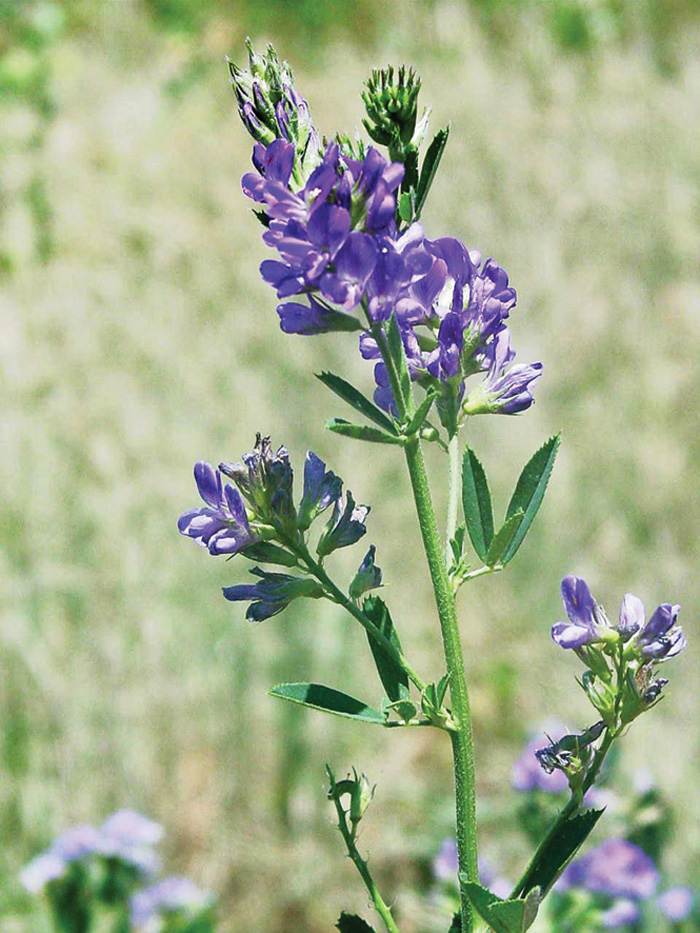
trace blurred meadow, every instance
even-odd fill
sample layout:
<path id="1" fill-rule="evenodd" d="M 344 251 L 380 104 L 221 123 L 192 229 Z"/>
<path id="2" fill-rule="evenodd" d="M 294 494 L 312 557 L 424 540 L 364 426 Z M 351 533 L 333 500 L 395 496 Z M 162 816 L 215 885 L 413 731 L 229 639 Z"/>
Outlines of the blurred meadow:
<path id="1" fill-rule="evenodd" d="M 546 364 L 534 409 L 523 417 L 473 419 L 468 438 L 495 477 L 496 508 L 504 510 L 520 466 L 542 441 L 561 428 L 564 442 L 544 508 L 510 572 L 470 584 L 460 601 L 476 725 L 482 849 L 513 878 L 529 854 L 511 823 L 510 768 L 529 732 L 554 716 L 581 727 L 589 716 L 576 661 L 553 646 L 548 627 L 562 616 L 558 581 L 568 571 L 582 574 L 612 614 L 628 590 L 654 605 L 679 601 L 690 648 L 674 663 L 665 701 L 623 742 L 622 782 L 646 767 L 674 804 L 677 817 L 666 870 L 679 883 L 700 884 L 700 752 L 697 720 L 700 403 L 700 5 L 694 0 L 623 0 L 379 2 L 131 0 L 0 2 L 0 289 L 2 386 L 0 524 L 0 927 L 4 933 L 44 930 L 42 914 L 17 881 L 18 869 L 72 822 L 98 822 L 119 806 L 132 806 L 165 824 L 167 865 L 218 894 L 222 932 L 326 933 L 342 908 L 362 911 L 367 902 L 332 824 L 322 767 L 363 769 L 378 786 L 361 841 L 385 890 L 393 893 L 407 933 L 432 930 L 417 894 L 429 884 L 429 861 L 452 828 L 450 754 L 443 736 L 428 730 L 376 731 L 278 703 L 265 692 L 280 680 L 318 680 L 376 701 L 381 692 L 362 631 L 341 613 L 309 601 L 256 628 L 220 596 L 220 586 L 242 581 L 249 564 L 211 559 L 177 534 L 176 518 L 198 500 L 191 472 L 195 459 L 237 460 L 261 430 L 287 446 L 297 466 L 311 447 L 372 507 L 367 540 L 376 543 L 392 612 L 416 666 L 434 678 L 442 672 L 439 636 L 401 457 L 391 448 L 367 448 L 323 431 L 326 418 L 347 414 L 312 374 L 328 367 L 371 391 L 373 370 L 352 351 L 354 336 L 288 337 L 278 329 L 274 295 L 257 274 L 267 251 L 238 180 L 249 164 L 250 144 L 236 114 L 224 57 L 245 61 L 244 37 L 273 42 L 292 66 L 318 127 L 329 135 L 361 125 L 360 89 L 372 66 L 412 62 L 423 78 L 422 103 L 433 106 L 432 129 L 452 122 L 452 136 L 424 220 L 429 235 L 456 235 L 504 264 L 519 295 L 511 323 L 520 358 Z M 443 501 L 443 456 L 430 450 L 435 498 Z M 362 557 L 356 549 L 333 564 L 344 580 Z"/>

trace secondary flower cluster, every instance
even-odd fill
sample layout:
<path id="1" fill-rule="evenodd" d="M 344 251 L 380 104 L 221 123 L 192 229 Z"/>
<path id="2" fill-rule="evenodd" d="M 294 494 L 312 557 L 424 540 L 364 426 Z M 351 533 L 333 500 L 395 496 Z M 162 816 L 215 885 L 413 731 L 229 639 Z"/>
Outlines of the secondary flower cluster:
<path id="1" fill-rule="evenodd" d="M 308 573 L 309 567 L 306 534 L 313 522 L 330 508 L 331 514 L 316 543 L 316 554 L 321 562 L 335 550 L 355 544 L 366 534 L 365 520 L 370 510 L 369 506 L 357 504 L 349 490 L 343 498 L 343 483 L 314 452 L 307 452 L 304 468 L 302 497 L 297 508 L 294 503 L 293 485 L 294 475 L 287 450 L 281 445 L 275 453 L 269 438 L 257 434 L 255 448 L 237 463 L 221 463 L 217 469 L 203 461 L 197 461 L 194 470 L 195 483 L 205 505 L 185 511 L 178 520 L 178 530 L 214 555 L 241 553 L 250 559 L 294 568 L 302 574 L 273 573 L 256 567 L 250 572 L 260 580 L 254 584 L 225 587 L 222 594 L 230 601 L 251 601 L 245 617 L 257 623 L 277 614 L 299 597 L 319 598 L 327 594 L 322 585 Z M 350 594 L 355 600 L 367 591 L 381 585 L 381 570 L 374 564 L 375 548 L 371 546 L 350 586 Z"/>
<path id="2" fill-rule="evenodd" d="M 72 864 L 92 857 L 121 862 L 140 877 L 148 877 L 157 871 L 159 863 L 154 847 L 162 838 L 163 830 L 158 824 L 131 810 L 120 810 L 115 813 L 99 828 L 83 824 L 73 827 L 56 838 L 47 851 L 39 855 L 24 868 L 20 876 L 21 883 L 31 893 L 38 893 L 48 884 L 64 877 Z"/>
<path id="3" fill-rule="evenodd" d="M 267 260 L 260 265 L 263 279 L 275 288 L 279 299 L 303 295 L 304 301 L 285 301 L 277 309 L 284 332 L 309 335 L 335 330 L 363 330 L 360 346 L 363 357 L 378 361 L 375 370 L 377 404 L 395 412 L 390 385 L 376 340 L 381 323 L 396 314 L 413 379 L 458 404 L 464 401 L 462 416 L 489 412 L 513 414 L 526 410 L 533 403 L 532 386 L 542 373 L 542 364 L 513 364 L 515 355 L 505 321 L 517 298 L 502 267 L 451 237 L 429 240 L 419 222 L 402 231 L 396 195 L 407 171 L 402 163 L 388 161 L 376 148 L 363 148 L 360 160 L 336 142 L 327 143 L 320 164 L 299 183 L 294 173 L 300 146 L 280 129 L 276 138 L 263 144 L 259 129 L 249 126 L 251 104 L 240 89 L 247 86 L 242 71 L 235 78 L 241 114 L 255 140 L 253 163 L 256 171 L 243 176 L 243 192 L 260 206 L 267 228 L 262 239 L 279 253 L 279 260 Z M 466 377 L 480 372 L 484 378 L 464 400 Z M 263 111 L 264 92 L 258 83 L 258 110 Z"/>
<path id="4" fill-rule="evenodd" d="M 677 656 L 687 644 L 681 628 L 676 624 L 680 606 L 667 603 L 661 604 L 647 621 L 642 601 L 632 594 L 626 594 L 622 602 L 617 623 L 609 621 L 602 607 L 595 601 L 585 580 L 568 575 L 562 582 L 561 590 L 568 621 L 556 623 L 552 628 L 552 637 L 561 647 L 573 650 L 588 668 L 582 679 L 583 688 L 608 727 L 618 730 L 657 703 L 668 679 L 655 676 L 655 665 Z"/>
<path id="5" fill-rule="evenodd" d="M 212 907 L 214 900 L 211 894 L 203 890 L 188 879 L 176 875 L 165 879 L 134 895 L 131 902 L 131 921 L 136 930 L 146 933 L 160 933 L 164 928 L 164 918 L 176 917 L 178 925 L 172 929 L 196 929 L 206 933 L 211 929 L 209 924 L 195 927 L 184 926 L 186 921 L 199 920 L 202 914 Z"/>

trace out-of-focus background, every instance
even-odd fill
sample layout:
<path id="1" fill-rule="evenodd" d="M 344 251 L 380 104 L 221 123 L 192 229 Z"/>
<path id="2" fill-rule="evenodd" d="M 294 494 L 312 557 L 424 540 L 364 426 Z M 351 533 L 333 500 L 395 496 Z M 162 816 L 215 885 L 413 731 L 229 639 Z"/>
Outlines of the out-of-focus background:
<path id="1" fill-rule="evenodd" d="M 195 459 L 238 459 L 261 429 L 287 445 L 297 465 L 309 447 L 318 452 L 372 511 L 369 530 L 406 649 L 427 676 L 442 672 L 439 639 L 401 459 L 392 448 L 369 448 L 324 433 L 324 419 L 345 413 L 312 374 L 329 367 L 371 391 L 372 371 L 354 350 L 355 336 L 290 338 L 278 329 L 274 294 L 257 276 L 266 249 L 239 184 L 252 148 L 236 114 L 223 56 L 245 61 L 244 37 L 273 42 L 292 65 L 319 129 L 329 134 L 361 125 L 361 87 L 372 66 L 413 62 L 423 79 L 422 103 L 433 105 L 432 128 L 452 122 L 450 143 L 424 219 L 429 235 L 456 235 L 504 265 L 520 295 L 511 326 L 520 358 L 546 364 L 534 409 L 521 418 L 476 418 L 469 438 L 488 468 L 502 510 L 526 456 L 559 428 L 564 442 L 543 512 L 509 572 L 474 584 L 460 597 L 464 642 L 473 691 L 484 854 L 513 877 L 526 859 L 525 842 L 509 825 L 511 766 L 529 732 L 554 716 L 579 727 L 590 719 L 575 660 L 552 645 L 548 627 L 562 615 L 557 586 L 563 573 L 582 573 L 612 614 L 627 590 L 640 595 L 651 609 L 661 601 L 680 602 L 690 648 L 665 671 L 671 679 L 665 702 L 634 726 L 621 758 L 623 776 L 645 766 L 678 808 L 667 869 L 678 882 L 699 883 L 688 873 L 700 854 L 697 703 L 700 403 L 700 162 L 700 8 L 696 0 L 620 0 L 383 2 L 128 0 L 0 3 L 1 179 L 0 283 L 2 387 L 0 518 L 0 926 L 5 933 L 44 930 L 42 916 L 16 880 L 19 868 L 73 822 L 99 822 L 119 805 L 137 808 L 166 825 L 168 864 L 219 895 L 223 931 L 328 931 L 342 908 L 363 910 L 367 901 L 343 854 L 325 795 L 323 766 L 364 769 L 378 786 L 361 843 L 383 885 L 399 905 L 408 931 L 426 928 L 418 897 L 439 842 L 452 831 L 450 752 L 441 734 L 375 730 L 285 706 L 265 694 L 279 680 L 319 680 L 376 702 L 381 694 L 363 634 L 342 614 L 310 602 L 256 628 L 220 596 L 220 586 L 243 580 L 247 563 L 212 559 L 177 534 L 176 517 L 198 500 L 190 470 Z M 431 451 L 436 499 L 443 501 L 443 458 Z M 341 578 L 360 561 L 360 546 L 334 563 Z"/>

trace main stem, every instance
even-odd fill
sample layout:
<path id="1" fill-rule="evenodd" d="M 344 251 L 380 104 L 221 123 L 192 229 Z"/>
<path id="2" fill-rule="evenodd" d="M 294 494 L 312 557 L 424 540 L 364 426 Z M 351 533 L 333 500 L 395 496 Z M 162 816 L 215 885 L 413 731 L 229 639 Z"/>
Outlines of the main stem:
<path id="1" fill-rule="evenodd" d="M 448 577 L 422 450 L 417 435 L 408 439 L 404 448 L 423 542 L 434 591 L 440 622 L 446 666 L 449 677 L 452 711 L 457 728 L 449 733 L 452 744 L 455 779 L 457 845 L 460 874 L 465 874 L 470 881 L 478 881 L 476 822 L 475 768 L 471 716 L 461 643 L 456 614 L 454 594 Z M 465 888 L 460 880 L 462 927 L 463 933 L 471 933 L 474 928 L 474 918 Z"/>

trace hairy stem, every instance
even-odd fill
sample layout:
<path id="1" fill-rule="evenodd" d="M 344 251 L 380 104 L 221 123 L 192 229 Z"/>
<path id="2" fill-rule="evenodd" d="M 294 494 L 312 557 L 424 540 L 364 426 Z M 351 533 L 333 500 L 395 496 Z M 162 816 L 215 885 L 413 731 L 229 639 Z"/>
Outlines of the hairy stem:
<path id="1" fill-rule="evenodd" d="M 371 875 L 367 862 L 362 858 L 356 846 L 354 836 L 347 824 L 347 816 L 340 799 L 340 795 L 332 790 L 330 796 L 335 806 L 338 818 L 338 827 L 346 846 L 348 854 L 358 871 L 370 896 L 376 910 L 381 918 L 388 933 L 399 933 L 399 929 L 394 920 L 390 908 L 383 899 Z"/>
<path id="2" fill-rule="evenodd" d="M 457 524 L 458 506 L 460 490 L 460 464 L 458 434 L 450 437 L 448 449 L 449 457 L 448 492 L 448 498 L 445 551 L 448 567 L 451 561 L 451 551 L 449 542 L 455 535 Z"/>
<path id="3" fill-rule="evenodd" d="M 422 452 L 418 438 L 414 436 L 406 442 L 405 452 L 425 551 L 439 615 L 446 666 L 449 677 L 452 712 L 456 723 L 456 731 L 450 731 L 455 777 L 457 846 L 460 872 L 471 881 L 478 881 L 476 825 L 475 773 L 472 728 L 468 693 L 453 591 L 448 576 Z M 473 913 L 465 890 L 460 881 L 462 924 L 463 933 L 470 933 L 474 928 Z"/>
<path id="4" fill-rule="evenodd" d="M 418 434 L 407 437 L 404 448 L 419 524 L 439 617 L 447 672 L 449 679 L 452 712 L 456 728 L 449 733 L 452 744 L 456 803 L 456 829 L 459 870 L 469 881 L 478 881 L 476 819 L 475 770 L 471 715 L 461 643 L 456 614 L 454 591 L 448 576 L 444 553 L 431 496 L 425 464 Z M 386 366 L 398 414 L 402 418 L 413 409 L 412 397 L 404 398 L 397 371 L 388 348 L 386 337 L 380 325 L 369 321 L 371 332 L 375 338 Z M 462 933 L 474 933 L 474 916 L 465 888 L 460 879 Z M 458 458 L 458 452 L 450 449 L 451 459 Z M 451 438 L 452 447 L 456 448 L 456 440 Z"/>

